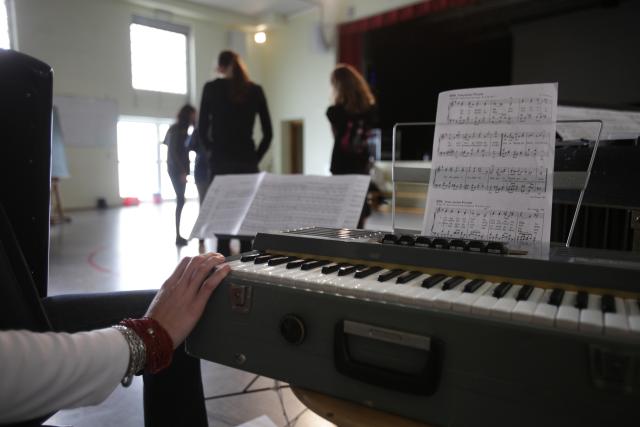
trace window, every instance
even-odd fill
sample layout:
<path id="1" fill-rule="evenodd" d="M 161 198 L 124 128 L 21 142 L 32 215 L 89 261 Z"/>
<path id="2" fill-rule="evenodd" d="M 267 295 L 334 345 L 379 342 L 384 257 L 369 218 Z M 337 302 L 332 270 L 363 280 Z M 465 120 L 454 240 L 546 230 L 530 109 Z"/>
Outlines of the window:
<path id="1" fill-rule="evenodd" d="M 5 0 L 0 0 L 0 49 L 8 49 L 11 47 L 9 25 L 7 1 Z"/>
<path id="2" fill-rule="evenodd" d="M 163 200 L 175 200 L 175 194 L 167 170 L 167 146 L 163 144 L 164 138 L 172 120 L 168 119 L 133 117 L 121 117 L 117 126 L 117 147 L 118 159 L 119 193 L 121 198 L 133 197 L 143 201 L 153 201 L 159 194 Z M 186 198 L 197 198 L 198 194 L 192 176 L 189 175 L 185 194 Z M 191 171 L 194 167 L 195 153 L 190 152 Z"/>
<path id="3" fill-rule="evenodd" d="M 186 94 L 188 85 L 187 81 L 188 71 L 187 44 L 188 28 L 167 23 L 163 23 L 142 18 L 134 17 L 134 21 L 130 26 L 131 57 L 132 71 L 132 85 L 134 89 L 180 94 Z"/>

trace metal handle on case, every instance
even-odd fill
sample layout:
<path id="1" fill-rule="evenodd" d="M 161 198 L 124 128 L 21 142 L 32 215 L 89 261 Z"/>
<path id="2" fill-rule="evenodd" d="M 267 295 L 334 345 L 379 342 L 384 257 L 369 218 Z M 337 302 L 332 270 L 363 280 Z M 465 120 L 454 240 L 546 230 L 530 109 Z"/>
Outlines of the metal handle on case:
<path id="1" fill-rule="evenodd" d="M 417 395 L 431 395 L 436 391 L 438 380 L 438 373 L 435 353 L 430 338 L 407 333 L 349 321 L 339 321 L 335 328 L 334 341 L 334 360 L 337 371 L 344 375 L 366 383 L 406 393 Z M 425 356 L 423 367 L 420 372 L 413 374 L 397 371 L 381 366 L 376 366 L 355 360 L 352 356 L 349 347 L 349 335 L 361 336 L 371 339 L 414 348 L 424 352 Z"/>

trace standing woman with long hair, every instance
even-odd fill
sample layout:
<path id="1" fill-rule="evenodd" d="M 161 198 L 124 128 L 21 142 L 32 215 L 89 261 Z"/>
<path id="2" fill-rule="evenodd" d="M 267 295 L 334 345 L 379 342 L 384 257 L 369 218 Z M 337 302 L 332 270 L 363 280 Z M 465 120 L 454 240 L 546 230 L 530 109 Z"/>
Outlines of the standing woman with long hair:
<path id="1" fill-rule="evenodd" d="M 377 111 L 375 98 L 363 76 L 353 67 L 347 64 L 338 64 L 331 74 L 331 82 L 334 93 L 334 104 L 327 109 L 326 114 L 332 128 L 334 139 L 330 170 L 333 175 L 346 174 L 369 174 L 371 166 L 368 141 L 369 133 L 377 121 Z M 362 229 L 365 219 L 370 215 L 370 208 L 366 201 L 357 227 Z"/>
<path id="2" fill-rule="evenodd" d="M 217 70 L 221 77 L 205 84 L 202 96 L 199 123 L 199 135 L 202 142 L 209 152 L 210 178 L 214 179 L 215 175 L 254 173 L 259 172 L 258 165 L 268 149 L 272 138 L 272 126 L 265 96 L 261 87 L 250 80 L 245 65 L 236 53 L 228 50 L 219 53 Z M 256 114 L 259 118 L 263 137 L 256 148 L 253 138 L 253 131 Z M 219 239 L 217 251 L 225 255 L 230 255 L 229 238 Z M 250 250 L 250 241 L 241 240 L 241 251 Z"/>
<path id="3" fill-rule="evenodd" d="M 190 165 L 186 143 L 189 136 L 189 128 L 195 124 L 196 110 L 192 105 L 187 104 L 180 109 L 177 115 L 177 121 L 168 129 L 164 142 L 168 146 L 167 161 L 168 172 L 176 194 L 175 228 L 176 232 L 176 245 L 180 246 L 184 246 L 189 242 L 180 235 L 180 225 L 181 215 L 185 202 L 185 193 L 187 180 L 187 176 L 190 172 Z"/>

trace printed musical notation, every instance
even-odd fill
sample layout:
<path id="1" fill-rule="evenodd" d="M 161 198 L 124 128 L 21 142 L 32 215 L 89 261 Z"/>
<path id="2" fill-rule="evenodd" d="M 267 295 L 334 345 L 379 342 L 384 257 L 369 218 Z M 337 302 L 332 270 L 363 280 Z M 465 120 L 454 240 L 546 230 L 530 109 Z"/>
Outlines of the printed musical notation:
<path id="1" fill-rule="evenodd" d="M 557 84 L 541 84 L 463 89 L 444 92 L 439 95 L 429 187 L 423 225 L 423 232 L 441 236 L 486 239 L 549 242 L 553 188 L 553 168 L 555 128 L 557 109 Z"/>
<path id="2" fill-rule="evenodd" d="M 496 131 L 478 132 L 465 132 L 460 131 L 453 133 L 446 132 L 439 134 L 437 142 L 437 154 L 442 157 L 467 158 L 471 157 L 506 158 L 520 158 L 524 157 L 535 158 L 546 157 L 550 151 L 550 145 L 553 140 L 551 135 L 545 131 L 523 132 L 500 132 Z"/>
<path id="3" fill-rule="evenodd" d="M 440 207 L 435 210 L 434 219 L 431 230 L 431 235 L 476 240 L 491 240 L 506 241 L 529 242 L 541 240 L 544 224 L 544 213 L 540 210 L 524 211 L 481 208 L 456 208 Z"/>
<path id="4" fill-rule="evenodd" d="M 447 190 L 484 191 L 491 193 L 505 192 L 510 193 L 545 193 L 547 186 L 547 169 L 543 167 L 497 167 L 493 166 L 483 167 L 448 166 L 437 166 L 433 171 L 434 176 L 431 182 L 432 188 Z"/>
<path id="5" fill-rule="evenodd" d="M 447 123 L 454 124 L 475 124 L 488 123 L 492 124 L 507 123 L 544 123 L 553 121 L 554 101 L 547 97 L 526 97 L 520 98 L 510 97 L 502 99 L 453 99 L 448 102 Z"/>

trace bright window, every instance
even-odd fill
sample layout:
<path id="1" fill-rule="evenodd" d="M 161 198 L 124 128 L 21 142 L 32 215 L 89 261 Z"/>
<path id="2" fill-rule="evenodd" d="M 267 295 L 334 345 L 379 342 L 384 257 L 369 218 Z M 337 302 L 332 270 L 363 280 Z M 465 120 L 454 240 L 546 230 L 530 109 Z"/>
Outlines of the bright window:
<path id="1" fill-rule="evenodd" d="M 126 117 L 118 121 L 117 131 L 118 145 L 117 143 L 119 182 L 119 194 L 121 198 L 134 197 L 142 201 L 151 201 L 159 194 L 163 200 L 175 200 L 175 193 L 167 169 L 167 146 L 163 144 L 164 138 L 172 120 L 165 119 Z M 197 191 L 192 176 L 189 175 L 185 194 L 186 198 L 197 198 Z M 195 155 L 190 153 L 192 171 Z"/>
<path id="2" fill-rule="evenodd" d="M 0 0 L 0 48 L 5 49 L 9 49 L 11 46 L 10 40 L 9 25 L 6 0 Z"/>
<path id="3" fill-rule="evenodd" d="M 134 89 L 181 94 L 187 94 L 187 63 L 187 33 L 168 30 L 134 22 L 130 26 L 131 55 L 132 71 L 132 85 Z"/>

